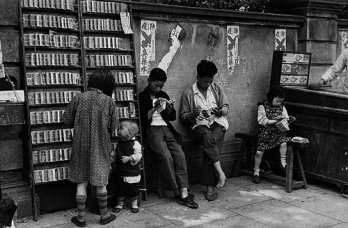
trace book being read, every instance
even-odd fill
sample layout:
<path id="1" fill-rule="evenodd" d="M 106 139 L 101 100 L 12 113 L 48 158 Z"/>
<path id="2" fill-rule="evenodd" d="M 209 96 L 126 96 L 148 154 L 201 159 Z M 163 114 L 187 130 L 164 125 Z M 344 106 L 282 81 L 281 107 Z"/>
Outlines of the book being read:
<path id="1" fill-rule="evenodd" d="M 168 100 L 164 98 L 158 98 L 156 102 L 160 102 L 161 103 L 157 106 L 156 110 L 159 114 L 160 113 L 164 110 L 166 109 L 167 105 L 168 104 L 166 103 L 171 104 L 176 100 L 174 99 L 172 99 Z"/>

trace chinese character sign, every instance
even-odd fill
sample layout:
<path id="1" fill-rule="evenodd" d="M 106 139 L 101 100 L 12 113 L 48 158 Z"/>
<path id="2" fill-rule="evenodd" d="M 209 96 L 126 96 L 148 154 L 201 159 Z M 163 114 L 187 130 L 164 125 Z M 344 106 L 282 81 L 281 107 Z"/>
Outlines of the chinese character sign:
<path id="1" fill-rule="evenodd" d="M 140 50 L 140 76 L 148 76 L 150 71 L 150 63 L 148 62 L 156 60 L 155 59 L 155 32 L 157 25 L 156 21 L 142 20 L 141 23 L 141 29 Z"/>
<path id="2" fill-rule="evenodd" d="M 238 47 L 239 30 L 239 26 L 227 26 L 227 69 L 229 74 L 232 74 L 236 65 L 239 64 Z"/>
<path id="3" fill-rule="evenodd" d="M 275 50 L 284 51 L 286 51 L 286 29 L 276 29 L 275 32 Z"/>

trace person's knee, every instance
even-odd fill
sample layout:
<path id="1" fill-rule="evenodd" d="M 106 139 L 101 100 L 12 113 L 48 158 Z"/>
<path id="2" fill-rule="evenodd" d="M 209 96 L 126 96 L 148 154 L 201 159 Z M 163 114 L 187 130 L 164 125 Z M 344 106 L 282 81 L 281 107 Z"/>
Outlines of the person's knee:
<path id="1" fill-rule="evenodd" d="M 281 144 L 280 145 L 280 149 L 286 149 L 287 147 L 287 143 L 285 142 Z"/>
<path id="2" fill-rule="evenodd" d="M 262 157 L 263 155 L 263 151 L 256 151 L 255 156 L 258 157 Z"/>

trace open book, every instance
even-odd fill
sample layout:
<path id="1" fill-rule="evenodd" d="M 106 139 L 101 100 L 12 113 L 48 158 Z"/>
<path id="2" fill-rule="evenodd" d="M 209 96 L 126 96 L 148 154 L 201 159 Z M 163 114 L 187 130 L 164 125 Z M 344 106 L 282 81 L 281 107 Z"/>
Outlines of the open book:
<path id="1" fill-rule="evenodd" d="M 168 100 L 164 98 L 158 98 L 156 102 L 160 102 L 160 106 L 159 104 L 158 107 L 156 109 L 157 112 L 160 113 L 164 110 L 166 109 L 167 103 L 170 104 L 172 104 L 175 100 L 176 99 L 172 99 Z"/>

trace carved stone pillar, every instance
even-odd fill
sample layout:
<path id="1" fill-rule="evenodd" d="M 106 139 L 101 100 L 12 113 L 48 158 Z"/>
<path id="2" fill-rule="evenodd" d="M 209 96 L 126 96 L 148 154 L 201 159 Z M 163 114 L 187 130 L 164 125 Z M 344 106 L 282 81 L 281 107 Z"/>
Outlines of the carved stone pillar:
<path id="1" fill-rule="evenodd" d="M 310 82 L 316 81 L 325 71 L 330 65 L 334 63 L 337 57 L 336 52 L 338 42 L 337 41 L 337 22 L 336 20 L 338 15 L 342 10 L 344 6 L 348 4 L 348 0 L 271 0 L 271 9 L 273 13 L 292 14 L 301 15 L 306 17 L 305 23 L 299 31 L 298 37 L 299 51 L 312 53 L 311 71 L 310 78 Z"/>

